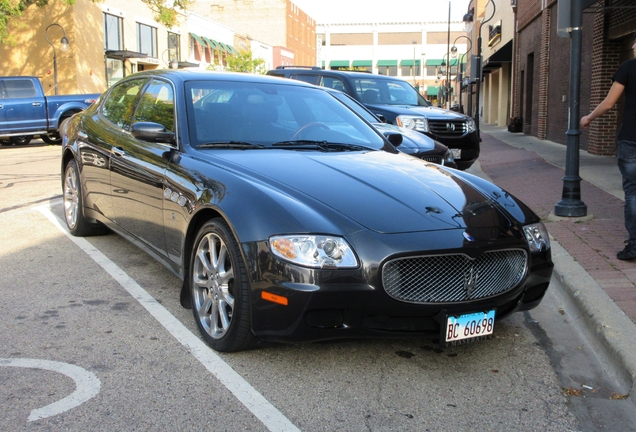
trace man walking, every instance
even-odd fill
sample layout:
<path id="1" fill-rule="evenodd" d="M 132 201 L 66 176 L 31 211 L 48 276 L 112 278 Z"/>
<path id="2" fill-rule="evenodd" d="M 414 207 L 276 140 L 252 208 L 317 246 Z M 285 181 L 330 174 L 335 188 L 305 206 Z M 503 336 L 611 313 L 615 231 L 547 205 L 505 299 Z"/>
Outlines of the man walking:
<path id="1" fill-rule="evenodd" d="M 636 259 L 636 58 L 624 62 L 612 76 L 613 83 L 606 97 L 590 114 L 581 118 L 580 123 L 582 128 L 587 129 L 592 121 L 601 116 L 614 107 L 620 97 L 624 92 L 625 96 L 623 115 L 617 138 L 618 142 L 617 159 L 619 169 L 622 175 L 622 183 L 625 196 L 625 205 L 624 209 L 625 225 L 629 235 L 625 248 L 616 255 L 619 260 L 631 260 Z M 636 38 L 632 47 L 636 57 Z"/>

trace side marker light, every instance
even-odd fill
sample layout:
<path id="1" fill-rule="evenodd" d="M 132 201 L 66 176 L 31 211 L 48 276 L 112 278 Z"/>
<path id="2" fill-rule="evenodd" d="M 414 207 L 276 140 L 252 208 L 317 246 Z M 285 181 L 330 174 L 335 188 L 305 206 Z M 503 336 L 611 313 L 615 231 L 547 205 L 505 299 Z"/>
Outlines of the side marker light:
<path id="1" fill-rule="evenodd" d="M 262 299 L 269 301 L 286 306 L 288 305 L 288 299 L 285 297 L 279 296 L 262 290 L 261 295 Z"/>

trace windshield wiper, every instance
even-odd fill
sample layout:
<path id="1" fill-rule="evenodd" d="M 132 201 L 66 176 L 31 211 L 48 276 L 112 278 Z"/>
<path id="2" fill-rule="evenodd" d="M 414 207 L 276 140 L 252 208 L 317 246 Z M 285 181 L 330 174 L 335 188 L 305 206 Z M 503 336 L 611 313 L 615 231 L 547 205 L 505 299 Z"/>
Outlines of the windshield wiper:
<path id="1" fill-rule="evenodd" d="M 290 149 L 312 149 L 316 148 L 324 151 L 337 150 L 348 151 L 369 150 L 368 147 L 353 144 L 328 142 L 323 140 L 290 140 L 286 141 L 281 141 L 273 144 L 272 147 L 284 147 Z"/>
<path id="2" fill-rule="evenodd" d="M 260 144 L 256 144 L 248 142 L 242 141 L 221 141 L 217 142 L 213 142 L 201 144 L 196 147 L 199 148 L 215 148 L 238 149 L 256 149 L 265 148 L 265 146 Z"/>

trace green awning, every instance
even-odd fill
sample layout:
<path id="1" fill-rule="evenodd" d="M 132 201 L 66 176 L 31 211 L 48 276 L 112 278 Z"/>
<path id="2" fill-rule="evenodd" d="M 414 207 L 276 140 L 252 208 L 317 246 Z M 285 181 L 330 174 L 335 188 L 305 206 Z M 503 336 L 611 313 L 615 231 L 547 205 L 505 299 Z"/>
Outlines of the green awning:
<path id="1" fill-rule="evenodd" d="M 332 60 L 329 62 L 329 66 L 332 67 L 349 67 L 350 65 L 350 61 L 348 60 Z"/>
<path id="2" fill-rule="evenodd" d="M 207 43 L 201 37 L 196 34 L 192 33 L 189 34 L 203 47 L 207 46 Z"/>
<path id="3" fill-rule="evenodd" d="M 354 67 L 372 67 L 372 60 L 353 60 L 352 65 Z"/>
<path id="4" fill-rule="evenodd" d="M 222 52 L 228 52 L 227 45 L 221 42 L 216 41 L 218 49 Z"/>
<path id="5" fill-rule="evenodd" d="M 400 63 L 401 66 L 419 66 L 420 64 L 420 60 L 415 60 L 412 59 L 408 60 L 401 60 Z"/>
<path id="6" fill-rule="evenodd" d="M 217 49 L 217 42 L 209 38 L 203 36 L 201 37 L 213 51 Z"/>
<path id="7" fill-rule="evenodd" d="M 240 54 L 239 53 L 238 50 L 231 45 L 226 45 L 229 51 L 229 54 L 236 55 Z"/>
<path id="8" fill-rule="evenodd" d="M 437 86 L 431 86 L 429 85 L 426 92 L 428 96 L 436 96 L 438 95 L 439 87 Z"/>
<path id="9" fill-rule="evenodd" d="M 377 64 L 378 67 L 389 66 L 396 66 L 398 65 L 398 61 L 396 60 L 379 60 Z"/>
<path id="10" fill-rule="evenodd" d="M 442 62 L 447 63 L 445 59 L 428 59 L 430 60 L 426 60 L 425 66 L 441 66 Z M 456 66 L 458 63 L 458 59 L 451 59 L 451 63 L 450 61 L 451 66 Z"/>

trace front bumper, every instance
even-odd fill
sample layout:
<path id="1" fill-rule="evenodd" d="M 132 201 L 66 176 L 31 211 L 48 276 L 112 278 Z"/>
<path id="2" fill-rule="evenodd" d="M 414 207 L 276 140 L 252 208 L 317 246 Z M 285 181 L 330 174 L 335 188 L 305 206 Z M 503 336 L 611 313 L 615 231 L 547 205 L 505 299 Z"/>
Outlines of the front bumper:
<path id="1" fill-rule="evenodd" d="M 269 254 L 266 241 L 251 245 L 244 245 L 245 255 L 251 257 L 248 261 L 251 290 L 252 329 L 255 335 L 261 339 L 279 342 L 304 342 L 347 338 L 435 336 L 439 335 L 443 324 L 443 318 L 448 314 L 459 314 L 496 309 L 496 319 L 500 319 L 516 311 L 531 309 L 539 304 L 548 287 L 553 267 L 549 250 L 529 256 L 527 273 L 521 282 L 505 292 L 486 298 L 449 303 L 434 303 L 416 304 L 397 300 L 386 293 L 382 285 L 381 270 L 382 263 L 391 255 L 376 249 L 377 253 L 361 257 L 362 267 L 354 270 L 315 270 L 303 268 L 277 260 Z M 285 306 L 262 299 L 263 292 L 287 298 L 289 305 Z M 458 249 L 441 249 L 422 253 L 457 253 Z"/>

